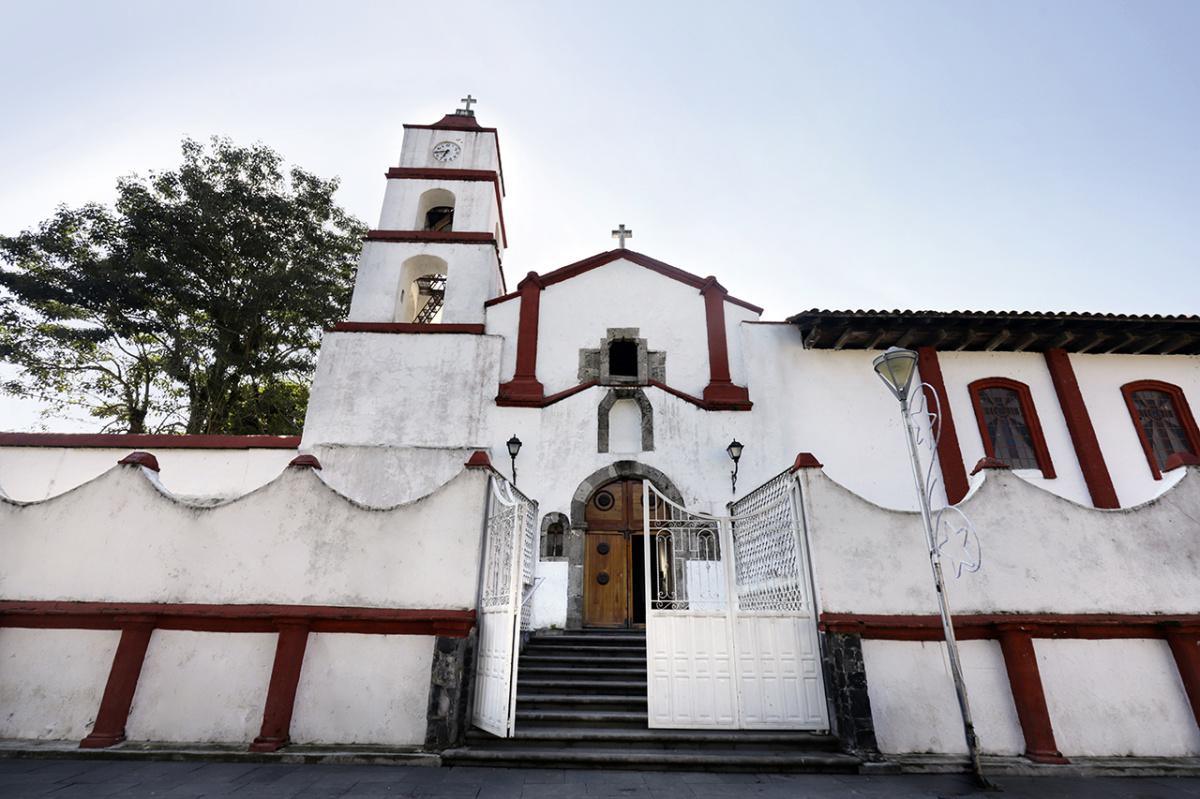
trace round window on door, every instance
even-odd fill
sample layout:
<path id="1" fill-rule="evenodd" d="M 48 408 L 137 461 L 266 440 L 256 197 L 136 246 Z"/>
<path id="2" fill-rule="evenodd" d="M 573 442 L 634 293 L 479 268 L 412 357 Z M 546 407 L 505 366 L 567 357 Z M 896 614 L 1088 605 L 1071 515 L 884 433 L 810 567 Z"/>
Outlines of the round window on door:
<path id="1" fill-rule="evenodd" d="M 612 493 L 606 490 L 602 490 L 595 495 L 593 502 L 596 508 L 601 511 L 607 511 L 612 509 L 615 504 L 615 499 Z"/>

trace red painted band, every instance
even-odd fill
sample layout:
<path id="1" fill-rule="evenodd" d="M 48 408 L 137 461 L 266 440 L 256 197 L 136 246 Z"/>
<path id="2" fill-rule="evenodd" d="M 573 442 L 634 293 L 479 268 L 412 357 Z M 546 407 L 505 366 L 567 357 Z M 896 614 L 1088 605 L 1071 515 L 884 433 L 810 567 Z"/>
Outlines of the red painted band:
<path id="1" fill-rule="evenodd" d="M 497 240 L 492 232 L 445 231 L 403 230 L 370 230 L 364 237 L 364 241 L 423 243 L 478 244 L 489 244 L 497 248 Z"/>
<path id="2" fill-rule="evenodd" d="M 1113 509 L 1119 507 L 1119 502 L 1093 426 L 1068 355 L 1062 348 L 1046 350 L 1044 356 L 1086 484 L 1095 507 Z"/>
<path id="3" fill-rule="evenodd" d="M 1058 749 L 1055 738 L 1031 635 L 1018 625 L 1000 625 L 999 640 L 1014 702 L 1025 741 L 1025 756 L 1034 762 L 1063 764 L 1069 762 Z"/>
<path id="4" fill-rule="evenodd" d="M 128 716 L 148 646 L 154 627 L 150 620 L 125 622 L 110 669 L 109 675 L 92 730 L 80 743 L 81 748 L 105 748 L 124 741 Z"/>
<path id="5" fill-rule="evenodd" d="M 549 286 L 570 279 L 586 272 L 617 260 L 623 259 L 647 268 L 698 289 L 704 288 L 707 284 L 708 280 L 673 266 L 628 249 L 616 249 L 601 253 L 554 270 L 540 276 L 543 286 Z M 763 312 L 762 308 L 727 294 L 724 300 L 759 314 Z M 491 306 L 519 297 L 519 293 L 511 293 L 487 300 L 484 305 Z"/>
<path id="6" fill-rule="evenodd" d="M 535 400 L 525 400 L 502 396 L 496 396 L 496 405 L 502 407 L 519 407 L 544 408 L 599 384 L 597 380 L 590 380 L 567 389 Z"/>
<path id="7" fill-rule="evenodd" d="M 0 446 L 13 447 L 109 448 L 116 449 L 166 448 L 187 449 L 298 449 L 301 438 L 297 436 L 243 435 L 179 435 L 157 434 L 84 434 L 62 433 L 10 433 L 0 433 Z"/>
<path id="8" fill-rule="evenodd" d="M 998 630 L 1005 625 L 1017 625 L 1035 638 L 1052 638 L 1098 640 L 1140 638 L 1162 639 L 1175 632 L 1200 633 L 1200 614 L 1178 615 L 1088 614 L 1015 614 L 954 614 L 955 637 L 964 640 L 998 639 Z M 941 618 L 935 615 L 894 615 L 839 613 L 821 613 L 819 625 L 821 629 L 833 632 L 856 633 L 865 638 L 878 640 L 943 641 Z"/>
<path id="9" fill-rule="evenodd" d="M 938 459 L 949 504 L 957 504 L 967 495 L 969 485 L 951 408 L 936 350 L 932 347 L 918 347 L 918 369 L 921 380 L 933 388 L 936 400 L 931 396 L 928 387 L 926 393 L 927 406 L 931 409 L 938 408 L 940 412 L 940 435 L 938 439 Z"/>
<path id="10" fill-rule="evenodd" d="M 454 323 L 430 323 L 426 324 L 412 323 L 380 322 L 359 322 L 347 321 L 337 323 L 325 332 L 359 332 L 401 334 L 464 334 L 483 335 L 486 327 L 482 324 Z"/>
<path id="11" fill-rule="evenodd" d="M 466 636 L 474 624 L 475 610 L 407 609 L 298 605 L 172 604 L 116 602 L 79 602 L 2 600 L 0 604 L 0 627 L 68 629 L 122 629 L 133 619 L 150 619 L 153 628 L 210 632 L 275 632 L 285 623 L 304 623 L 314 632 Z"/>
<path id="12" fill-rule="evenodd" d="M 287 622 L 281 625 L 264 710 L 260 733 L 249 747 L 252 752 L 274 752 L 290 742 L 290 725 L 309 632 L 307 626 L 302 623 Z"/>
<path id="13" fill-rule="evenodd" d="M 703 391 L 703 400 L 711 406 L 740 408 L 749 403 L 748 390 L 731 382 L 725 320 L 725 299 L 728 293 L 713 277 L 709 277 L 700 289 L 705 303 L 706 326 L 710 375 L 710 381 Z"/>

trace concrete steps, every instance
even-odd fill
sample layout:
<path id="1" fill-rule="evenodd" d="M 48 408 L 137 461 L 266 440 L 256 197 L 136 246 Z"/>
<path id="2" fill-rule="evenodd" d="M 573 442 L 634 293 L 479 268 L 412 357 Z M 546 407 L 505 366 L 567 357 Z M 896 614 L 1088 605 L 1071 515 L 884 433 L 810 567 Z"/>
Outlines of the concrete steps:
<path id="1" fill-rule="evenodd" d="M 443 752 L 443 762 L 451 765 L 600 768 L 644 768 L 745 771 L 855 772 L 862 761 L 838 751 L 837 739 L 825 733 L 786 731 L 666 730 L 648 729 L 645 634 L 633 631 L 589 631 L 585 632 L 535 634 L 522 651 L 518 672 L 516 726 L 514 738 L 501 739 L 479 730 L 470 730 L 464 747 Z"/>

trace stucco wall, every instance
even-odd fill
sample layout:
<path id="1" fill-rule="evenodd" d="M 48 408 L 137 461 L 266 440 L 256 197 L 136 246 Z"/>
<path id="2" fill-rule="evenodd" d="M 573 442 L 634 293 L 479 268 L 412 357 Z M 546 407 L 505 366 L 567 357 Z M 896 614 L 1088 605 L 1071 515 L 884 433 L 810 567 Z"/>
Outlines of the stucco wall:
<path id="1" fill-rule="evenodd" d="M 405 128 L 399 163 L 401 167 L 441 167 L 458 169 L 499 170 L 497 134 L 490 132 L 473 132 L 466 130 L 436 130 L 425 128 Z M 462 147 L 462 153 L 452 162 L 442 164 L 433 160 L 431 153 L 433 146 L 443 141 L 454 141 Z"/>
<path id="2" fill-rule="evenodd" d="M 250 492 L 277 477 L 296 454 L 294 449 L 194 449 L 154 448 L 154 453 L 162 468 L 161 483 L 173 493 L 189 496 L 233 497 Z M 37 501 L 63 493 L 103 473 L 136 448 L 0 447 L 0 492 L 17 501 Z"/>
<path id="3" fill-rule="evenodd" d="M 947 591 L 955 612 L 1135 613 L 1200 613 L 1200 591 L 1195 564 L 1200 563 L 1200 542 L 1196 520 L 1200 518 L 1200 468 L 1192 466 L 1174 489 L 1138 509 L 1107 511 L 1080 506 L 1037 488 L 1008 471 L 992 470 L 960 506 L 974 524 L 982 547 L 983 567 L 979 572 L 948 581 Z M 868 503 L 815 470 L 804 470 L 802 477 L 816 581 L 823 611 L 875 614 L 923 614 L 936 609 L 922 529 L 916 513 L 887 510 Z"/>
<path id="4" fill-rule="evenodd" d="M 862 647 L 877 741 L 881 751 L 887 753 L 963 753 L 967 751 L 953 683 L 943 643 L 865 640 Z M 1024 752 L 1024 742 L 999 645 L 993 641 L 967 641 L 960 644 L 962 664 L 981 748 L 988 753 L 1014 755 Z"/>
<path id="5" fill-rule="evenodd" d="M 155 630 L 151 637 L 126 726 L 128 740 L 191 742 L 242 742 L 252 740 L 259 731 L 275 649 L 276 635 L 265 633 L 213 633 L 165 630 Z"/>
<path id="6" fill-rule="evenodd" d="M 91 730 L 108 675 L 108 670 L 121 633 L 109 631 L 0 628 L 0 738 L 47 739 L 80 739 Z"/>
<path id="7" fill-rule="evenodd" d="M 301 448 L 326 444 L 437 448 L 477 447 L 486 443 L 483 408 L 491 405 L 498 383 L 499 339 L 493 336 L 439 334 L 326 333 L 310 396 Z"/>
<path id="8" fill-rule="evenodd" d="M 1200 733 L 1167 643 L 1159 640 L 1038 640 L 1034 644 L 1056 741 L 1064 754 L 1087 756 L 1200 756 Z"/>
<path id="9" fill-rule="evenodd" d="M 349 634 L 311 634 L 307 646 L 291 729 L 291 737 L 296 743 L 329 742 L 356 744 L 415 745 L 424 743 L 434 641 L 432 636 L 356 635 Z"/>
<path id="10" fill-rule="evenodd" d="M 437 492 L 407 505 L 379 511 L 352 503 L 325 485 L 313 469 L 288 469 L 272 483 L 245 497 L 212 508 L 187 505 L 165 493 L 140 466 L 120 466 L 69 493 L 31 506 L 0 502 L 0 597 L 14 599 L 221 603 L 264 603 L 472 609 L 475 601 L 486 473 L 466 469 Z"/>

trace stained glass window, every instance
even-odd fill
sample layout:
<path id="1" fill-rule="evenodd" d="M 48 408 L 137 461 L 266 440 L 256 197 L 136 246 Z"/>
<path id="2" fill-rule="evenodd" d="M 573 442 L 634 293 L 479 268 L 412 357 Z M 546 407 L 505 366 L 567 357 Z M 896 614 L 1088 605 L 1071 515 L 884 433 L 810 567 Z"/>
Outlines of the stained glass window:
<path id="1" fill-rule="evenodd" d="M 1022 409 L 1019 394 L 1016 390 L 1002 387 L 982 388 L 978 393 L 979 401 L 985 427 L 992 446 L 992 455 L 1015 469 L 1032 469 L 1039 468 L 1032 434 Z"/>
<path id="2" fill-rule="evenodd" d="M 1181 423 L 1174 399 L 1168 392 L 1157 390 L 1144 389 L 1131 392 L 1132 403 L 1137 416 L 1137 420 L 1150 446 L 1159 468 L 1165 468 L 1166 461 L 1170 455 L 1179 452 L 1189 452 L 1195 454 L 1188 440 L 1185 429 Z"/>

